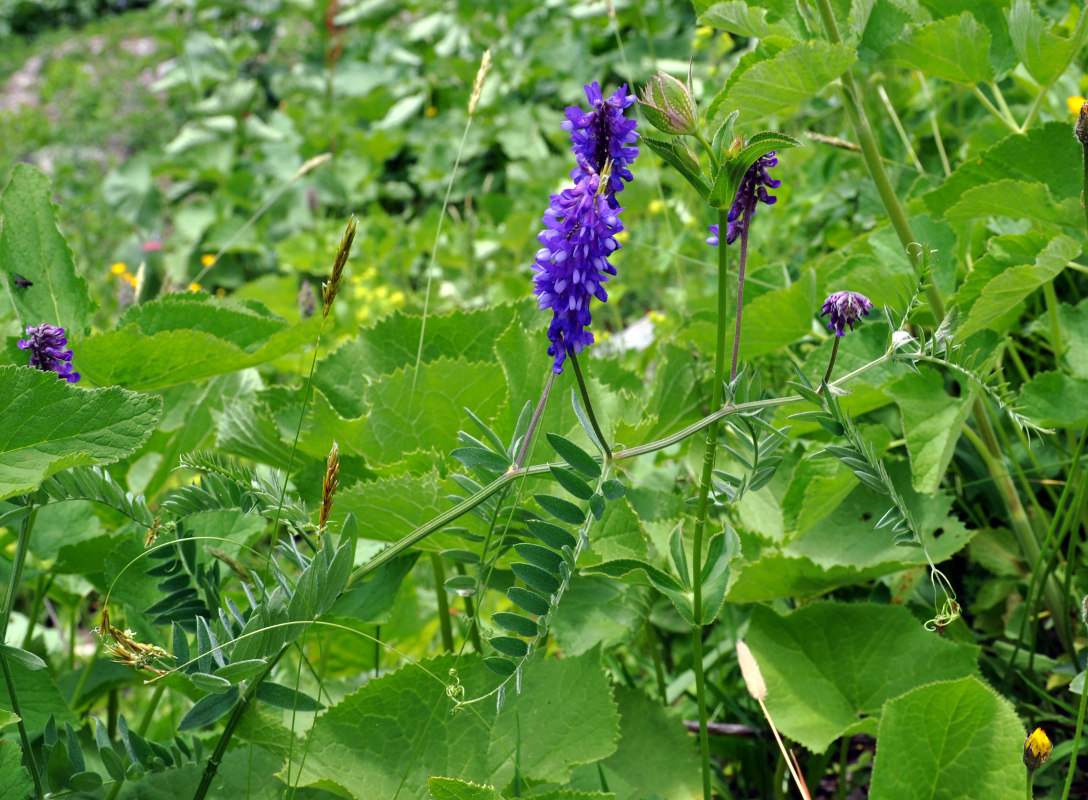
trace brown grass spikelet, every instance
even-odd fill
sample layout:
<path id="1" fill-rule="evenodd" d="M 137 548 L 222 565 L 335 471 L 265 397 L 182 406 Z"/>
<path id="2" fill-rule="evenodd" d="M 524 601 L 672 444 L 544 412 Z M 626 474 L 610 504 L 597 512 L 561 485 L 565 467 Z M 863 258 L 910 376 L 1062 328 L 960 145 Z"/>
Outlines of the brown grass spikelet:
<path id="1" fill-rule="evenodd" d="M 327 318 L 340 287 L 344 270 L 356 232 L 357 222 L 354 214 L 349 220 L 343 237 L 337 249 L 333 267 L 329 280 L 322 286 L 323 302 L 323 318 Z"/>
<path id="2" fill-rule="evenodd" d="M 483 54 L 479 68 L 474 80 L 473 88 L 468 108 L 469 117 L 474 115 L 476 109 L 481 95 L 483 86 L 487 75 L 492 65 L 491 58 L 490 49 L 487 49 Z"/>
<path id="3" fill-rule="evenodd" d="M 120 630 L 110 623 L 108 608 L 104 603 L 102 610 L 100 625 L 95 631 L 111 654 L 114 661 L 139 669 L 143 669 L 160 676 L 165 675 L 166 671 L 155 666 L 153 662 L 158 659 L 175 659 L 172 654 L 158 646 L 141 643 L 135 640 L 135 634 L 129 630 Z"/>
<path id="4" fill-rule="evenodd" d="M 338 479 L 340 465 L 338 448 L 338 444 L 334 441 L 327 462 L 327 467 L 322 486 L 322 502 L 319 516 L 318 529 L 318 536 L 325 530 L 333 506 L 334 496 L 339 484 Z"/>

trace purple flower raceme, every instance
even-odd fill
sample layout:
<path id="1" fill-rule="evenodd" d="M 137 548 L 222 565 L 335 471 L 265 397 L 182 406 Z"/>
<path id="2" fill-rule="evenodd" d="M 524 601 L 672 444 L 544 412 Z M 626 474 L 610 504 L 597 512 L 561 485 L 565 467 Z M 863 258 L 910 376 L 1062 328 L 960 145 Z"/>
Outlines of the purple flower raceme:
<path id="1" fill-rule="evenodd" d="M 623 110 L 634 103 L 635 97 L 626 95 L 626 86 L 622 86 L 607 99 L 603 98 L 598 83 L 584 87 L 592 108 L 588 112 L 576 107 L 568 108 L 563 128 L 570 131 L 578 165 L 570 172 L 575 185 L 551 196 L 549 205 L 543 217 L 545 227 L 537 237 L 542 246 L 537 252 L 534 264 L 534 293 L 540 297 L 540 309 L 551 309 L 554 315 L 548 331 L 550 343 L 548 353 L 554 357 L 553 371 L 560 374 L 568 352 L 579 352 L 594 341 L 594 335 L 585 329 L 591 324 L 590 303 L 593 297 L 604 303 L 608 299 L 603 284 L 617 272 L 607 259 L 620 246 L 614 236 L 624 229 L 618 217 L 623 210 L 614 197 L 632 177 L 628 167 L 638 154 L 636 121 L 623 118 Z"/>
<path id="2" fill-rule="evenodd" d="M 59 377 L 70 383 L 77 383 L 80 379 L 80 374 L 72 371 L 72 362 L 73 352 L 69 349 L 64 349 L 67 343 L 65 329 L 44 323 L 37 326 L 27 326 L 26 331 L 29 338 L 17 340 L 18 349 L 31 351 L 30 366 L 40 370 L 56 372 Z"/>
<path id="3" fill-rule="evenodd" d="M 768 190 L 781 186 L 781 180 L 772 179 L 769 175 L 767 169 L 778 165 L 778 160 L 775 156 L 775 152 L 771 151 L 761 157 L 749 167 L 744 176 L 728 215 L 728 225 L 726 235 L 726 243 L 731 244 L 739 237 L 746 219 L 754 215 L 759 201 L 769 205 L 776 204 L 777 197 L 769 194 Z M 707 244 L 717 246 L 719 242 L 719 226 L 715 224 L 708 226 L 711 234 L 707 239 Z"/>
<path id="4" fill-rule="evenodd" d="M 836 337 L 841 337 L 845 335 L 845 329 L 847 325 L 853 330 L 854 323 L 862 316 L 868 316 L 873 306 L 872 302 L 862 294 L 851 291 L 840 291 L 832 294 L 824 302 L 820 316 L 830 315 L 827 329 L 836 331 Z"/>

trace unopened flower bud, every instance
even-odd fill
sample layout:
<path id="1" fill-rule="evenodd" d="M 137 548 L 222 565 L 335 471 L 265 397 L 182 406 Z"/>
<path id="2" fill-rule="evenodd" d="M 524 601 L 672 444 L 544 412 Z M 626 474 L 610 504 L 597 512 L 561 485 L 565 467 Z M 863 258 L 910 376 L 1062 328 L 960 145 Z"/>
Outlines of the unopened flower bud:
<path id="1" fill-rule="evenodd" d="M 1036 729 L 1025 741 L 1023 758 L 1028 770 L 1032 772 L 1036 770 L 1051 757 L 1052 746 L 1046 734 L 1041 727 Z"/>
<path id="2" fill-rule="evenodd" d="M 690 70 L 687 85 L 665 72 L 659 72 L 652 77 L 650 82 L 643 87 L 640 102 L 648 121 L 660 130 L 671 135 L 683 135 L 696 133 L 698 129 L 698 112 L 692 96 Z"/>
<path id="3" fill-rule="evenodd" d="M 1088 147 L 1088 100 L 1081 105 L 1078 118 L 1075 124 L 1075 133 L 1076 137 L 1082 144 Z"/>

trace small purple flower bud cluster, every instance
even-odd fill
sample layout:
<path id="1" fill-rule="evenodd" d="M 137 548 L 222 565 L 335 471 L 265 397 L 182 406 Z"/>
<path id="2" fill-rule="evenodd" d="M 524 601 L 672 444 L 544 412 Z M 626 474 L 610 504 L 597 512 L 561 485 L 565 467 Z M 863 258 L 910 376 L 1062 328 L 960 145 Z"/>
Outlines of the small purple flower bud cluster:
<path id="1" fill-rule="evenodd" d="M 618 217 L 622 211 L 615 196 L 633 177 L 628 167 L 638 155 L 636 121 L 626 119 L 622 112 L 635 102 L 635 96 L 626 94 L 625 85 L 605 99 L 596 81 L 584 87 L 592 109 L 585 111 L 578 107 L 569 107 L 562 127 L 570 132 L 577 165 L 570 173 L 574 186 L 552 195 L 543 219 L 545 227 L 537 237 L 542 246 L 536 253 L 534 265 L 534 293 L 539 296 L 540 309 L 553 309 L 553 318 L 548 330 L 549 352 L 554 358 L 553 372 L 560 373 L 568 352 L 579 352 L 595 339 L 586 328 L 592 323 L 589 305 L 593 297 L 604 303 L 608 297 L 603 285 L 616 271 L 607 258 L 620 247 L 614 236 L 624 229 Z"/>
<path id="2" fill-rule="evenodd" d="M 853 330 L 854 323 L 862 316 L 868 316 L 873 306 L 872 302 L 865 296 L 859 293 L 851 291 L 841 291 L 831 294 L 824 302 L 820 316 L 830 315 L 827 329 L 836 331 L 836 337 L 841 337 L 845 335 L 845 329 L 847 325 Z"/>
<path id="3" fill-rule="evenodd" d="M 43 323 L 37 326 L 27 326 L 26 331 L 29 338 L 17 340 L 18 349 L 31 351 L 30 366 L 43 371 L 52 371 L 57 373 L 59 377 L 73 384 L 80 380 L 80 374 L 72 371 L 73 352 L 69 349 L 64 349 L 67 343 L 64 329 Z"/>
<path id="4" fill-rule="evenodd" d="M 728 215 L 728 225 L 726 235 L 726 243 L 731 244 L 740 236 L 745 220 L 756 213 L 758 201 L 771 206 L 776 203 L 777 197 L 769 194 L 768 190 L 781 186 L 781 180 L 772 179 L 768 174 L 767 169 L 778 165 L 778 160 L 775 156 L 775 152 L 771 151 L 754 162 L 745 173 Z M 716 247 L 719 242 L 719 225 L 709 225 L 711 236 L 706 239 L 706 243 Z"/>

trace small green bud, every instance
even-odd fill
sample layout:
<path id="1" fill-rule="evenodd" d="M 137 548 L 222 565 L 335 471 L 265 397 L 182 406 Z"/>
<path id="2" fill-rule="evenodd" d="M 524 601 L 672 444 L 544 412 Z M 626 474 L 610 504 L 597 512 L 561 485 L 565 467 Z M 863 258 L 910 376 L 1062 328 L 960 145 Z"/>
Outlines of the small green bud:
<path id="1" fill-rule="evenodd" d="M 690 67 L 687 84 L 663 72 L 659 72 L 652 77 L 650 82 L 643 87 L 640 102 L 648 121 L 660 130 L 671 135 L 695 134 L 698 130 L 698 112 L 692 96 Z"/>

